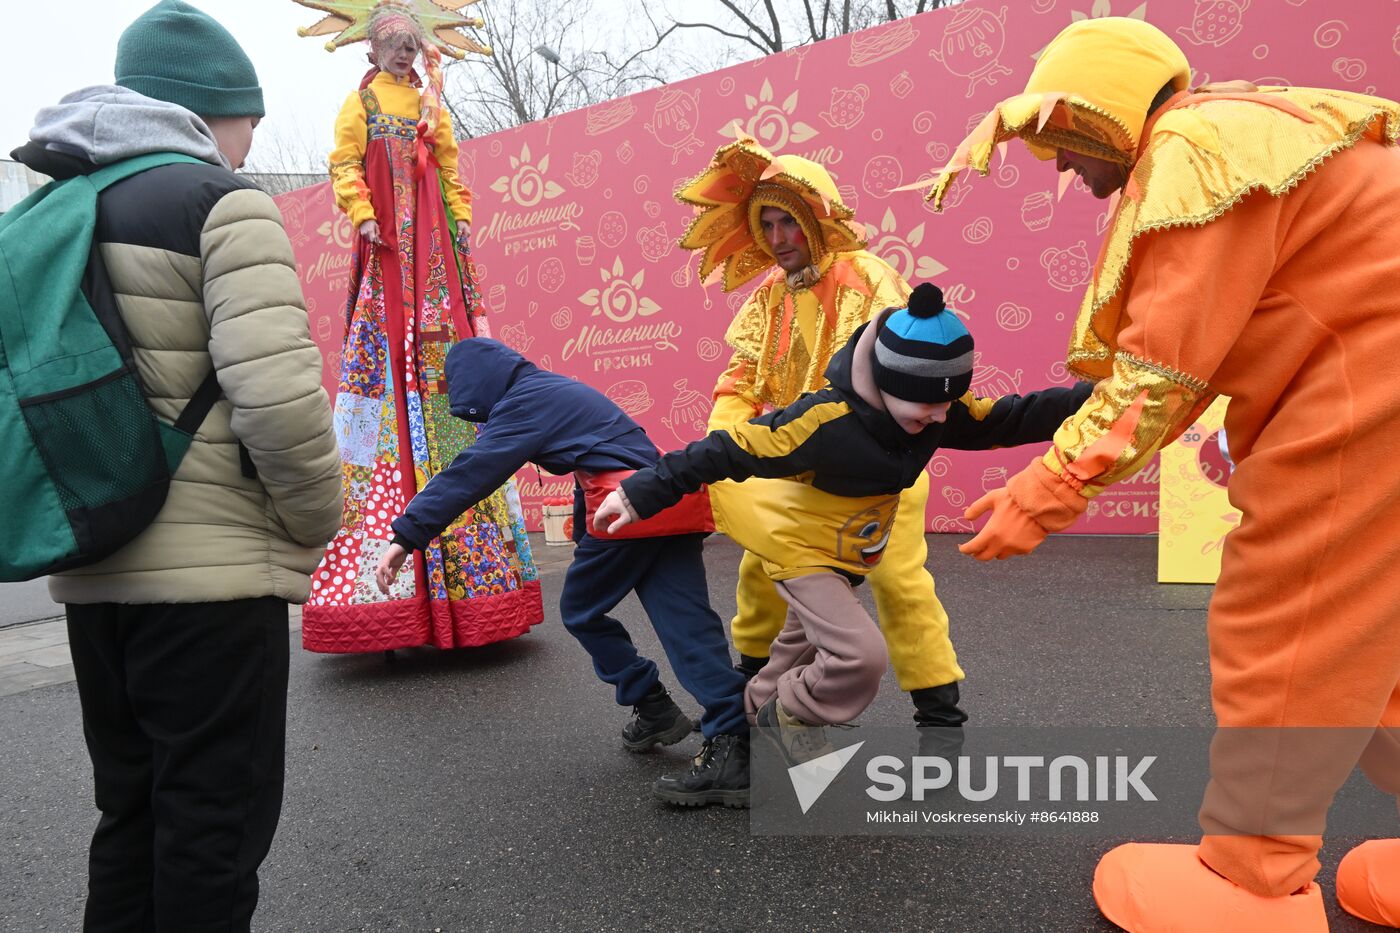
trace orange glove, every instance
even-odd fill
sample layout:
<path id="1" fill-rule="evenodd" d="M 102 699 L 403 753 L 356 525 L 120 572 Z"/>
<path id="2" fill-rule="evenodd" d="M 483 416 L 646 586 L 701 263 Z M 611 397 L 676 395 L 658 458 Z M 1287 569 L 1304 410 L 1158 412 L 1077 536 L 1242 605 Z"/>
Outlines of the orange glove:
<path id="1" fill-rule="evenodd" d="M 959 547 L 960 552 L 970 555 L 981 561 L 1000 560 L 1013 556 L 1030 554 L 1049 534 L 1035 519 L 1018 505 L 1005 487 L 990 491 L 965 510 L 964 517 L 971 522 L 990 509 L 992 517 L 976 536 Z"/>
<path id="2" fill-rule="evenodd" d="M 963 515 L 971 521 L 991 509 L 992 517 L 975 537 L 959 547 L 959 551 L 985 561 L 1032 553 L 1051 531 L 1061 531 L 1070 526 L 1087 508 L 1088 500 L 1081 495 L 1076 487 L 1052 472 L 1037 458 L 1026 468 L 1012 477 L 1004 488 L 992 490 L 970 506 Z"/>

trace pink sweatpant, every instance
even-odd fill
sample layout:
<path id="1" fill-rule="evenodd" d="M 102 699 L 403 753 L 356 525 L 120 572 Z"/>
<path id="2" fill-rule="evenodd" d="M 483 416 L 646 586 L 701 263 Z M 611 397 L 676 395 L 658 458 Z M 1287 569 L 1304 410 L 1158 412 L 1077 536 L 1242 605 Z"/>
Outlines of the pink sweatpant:
<path id="1" fill-rule="evenodd" d="M 745 701 L 749 720 L 776 692 L 785 711 L 809 724 L 841 724 L 854 719 L 872 703 L 888 663 L 887 649 L 878 626 L 857 599 L 849 582 L 839 574 L 822 572 L 774 582 L 789 608 L 785 624 L 772 646 L 770 660 L 746 688 Z"/>

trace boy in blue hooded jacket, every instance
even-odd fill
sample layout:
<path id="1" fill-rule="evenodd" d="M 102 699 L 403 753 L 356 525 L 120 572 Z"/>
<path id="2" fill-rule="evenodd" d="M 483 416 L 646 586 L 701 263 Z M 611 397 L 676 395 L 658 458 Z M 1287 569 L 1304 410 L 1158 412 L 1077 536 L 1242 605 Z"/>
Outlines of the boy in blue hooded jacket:
<path id="1" fill-rule="evenodd" d="M 688 772 L 660 778 L 655 785 L 656 796 L 672 804 L 748 806 L 748 730 L 743 703 L 745 677 L 734 669 L 722 623 L 709 604 L 700 532 L 611 540 L 590 534 L 585 525 L 581 490 L 576 488 L 574 535 L 577 547 L 561 593 L 560 611 L 564 625 L 592 657 L 598 678 L 614 687 L 618 705 L 634 706 L 634 716 L 622 730 L 623 745 L 632 752 L 677 743 L 693 728 L 661 683 L 656 664 L 639 653 L 622 624 L 608 614 L 629 592 L 636 592 L 682 686 L 702 705 L 703 749 Z M 470 338 L 451 347 L 445 365 L 452 415 L 483 425 L 476 441 L 424 487 L 394 523 L 395 539 L 377 569 L 377 583 L 386 593 L 410 551 L 421 549 L 529 461 L 553 473 L 635 470 L 656 464 L 660 453 L 639 425 L 595 388 L 540 368 L 504 344 L 485 338 Z"/>

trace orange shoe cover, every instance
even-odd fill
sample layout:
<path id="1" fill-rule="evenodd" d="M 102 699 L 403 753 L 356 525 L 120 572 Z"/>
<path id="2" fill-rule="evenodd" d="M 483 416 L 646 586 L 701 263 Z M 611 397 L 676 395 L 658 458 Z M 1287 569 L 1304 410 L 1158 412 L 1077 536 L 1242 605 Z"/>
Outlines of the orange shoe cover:
<path id="1" fill-rule="evenodd" d="M 1205 931 L 1228 931 L 1232 933 L 1326 933 L 1328 926 L 1319 887 L 1311 882 L 1302 893 L 1277 898 L 1255 895 L 1214 872 L 1199 860 L 1196 845 L 1124 844 L 1107 853 L 1097 865 L 1093 887 L 1095 899 L 1105 917 L 1130 933 L 1201 933 Z"/>
<path id="2" fill-rule="evenodd" d="M 1336 886 L 1339 905 L 1350 914 L 1374 924 L 1393 927 L 1400 926 L 1400 839 L 1371 840 L 1350 851 L 1342 860 L 1338 869 Z"/>

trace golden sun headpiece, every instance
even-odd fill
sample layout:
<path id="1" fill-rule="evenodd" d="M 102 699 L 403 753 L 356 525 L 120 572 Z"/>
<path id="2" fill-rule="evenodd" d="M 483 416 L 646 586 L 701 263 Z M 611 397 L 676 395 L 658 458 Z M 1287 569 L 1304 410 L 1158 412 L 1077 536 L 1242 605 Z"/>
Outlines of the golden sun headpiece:
<path id="1" fill-rule="evenodd" d="M 1191 71 L 1185 55 L 1174 42 L 1154 26 L 1132 18 L 1108 17 L 1079 21 L 1062 31 L 1045 49 L 1032 72 L 1024 92 L 999 103 L 960 144 L 932 184 L 926 196 L 939 211 L 946 192 L 958 174 L 969 167 L 986 176 L 994 150 L 1012 138 L 1020 138 L 1037 159 L 1051 160 L 1061 148 L 1128 166 L 1134 163 L 1148 108 L 1165 84 L 1180 92 L 1188 87 Z M 930 182 L 921 182 L 911 187 L 923 187 Z"/>
<path id="2" fill-rule="evenodd" d="M 371 38 L 370 29 L 371 19 L 377 8 L 393 7 L 414 21 L 423 37 L 442 52 L 460 60 L 469 52 L 491 56 L 492 49 L 460 31 L 465 28 L 478 29 L 484 26 L 482 19 L 463 16 L 461 11 L 480 0 L 292 0 L 300 5 L 327 13 L 326 17 L 309 27 L 300 28 L 297 33 L 303 37 L 336 34 L 325 46 L 328 51 Z"/>
<path id="3" fill-rule="evenodd" d="M 694 208 L 697 215 L 678 242 L 683 249 L 704 251 L 700 269 L 701 281 L 710 282 L 722 272 L 722 288 L 725 292 L 739 287 L 776 263 L 759 223 L 763 207 L 777 207 L 795 217 L 807 238 L 814 265 L 827 253 L 862 249 L 865 244 L 865 229 L 854 221 L 854 212 L 842 202 L 833 179 L 823 167 L 799 156 L 774 155 L 734 124 L 735 140 L 717 149 L 708 168 L 676 190 L 675 199 Z"/>

